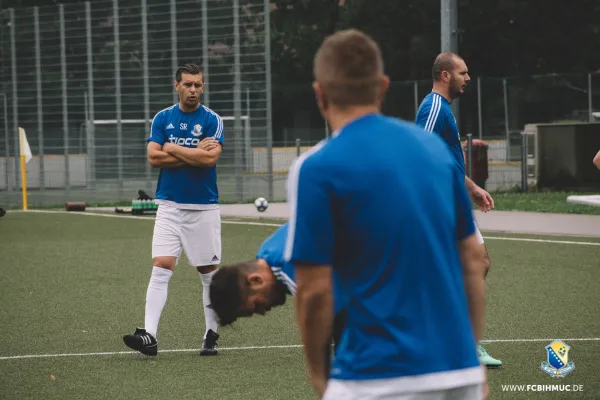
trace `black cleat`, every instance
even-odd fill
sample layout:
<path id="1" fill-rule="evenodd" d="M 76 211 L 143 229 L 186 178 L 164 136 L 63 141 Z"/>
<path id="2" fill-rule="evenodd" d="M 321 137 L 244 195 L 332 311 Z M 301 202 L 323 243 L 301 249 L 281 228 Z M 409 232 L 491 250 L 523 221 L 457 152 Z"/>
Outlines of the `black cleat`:
<path id="1" fill-rule="evenodd" d="M 123 336 L 123 341 L 128 347 L 141 353 L 148 356 L 157 356 L 157 342 L 155 338 L 143 328 L 136 328 L 135 333 L 133 334 L 128 334 Z"/>
<path id="2" fill-rule="evenodd" d="M 209 329 L 203 342 L 202 348 L 200 351 L 200 356 L 210 356 L 217 355 L 218 351 L 217 341 L 220 336 L 211 329 Z"/>

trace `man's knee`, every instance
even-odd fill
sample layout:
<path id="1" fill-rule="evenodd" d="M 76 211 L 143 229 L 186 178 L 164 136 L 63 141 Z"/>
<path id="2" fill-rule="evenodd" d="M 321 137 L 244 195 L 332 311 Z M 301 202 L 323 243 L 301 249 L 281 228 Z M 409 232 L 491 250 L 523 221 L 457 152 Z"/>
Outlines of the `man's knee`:
<path id="1" fill-rule="evenodd" d="M 153 257 L 153 266 L 168 269 L 172 271 L 173 271 L 176 265 L 176 261 L 177 261 L 176 257 L 170 256 L 161 256 L 157 257 Z"/>
<path id="2" fill-rule="evenodd" d="M 214 271 L 217 270 L 218 266 L 216 265 L 208 265 L 204 266 L 201 266 L 197 267 L 198 272 L 202 274 L 206 274 Z"/>

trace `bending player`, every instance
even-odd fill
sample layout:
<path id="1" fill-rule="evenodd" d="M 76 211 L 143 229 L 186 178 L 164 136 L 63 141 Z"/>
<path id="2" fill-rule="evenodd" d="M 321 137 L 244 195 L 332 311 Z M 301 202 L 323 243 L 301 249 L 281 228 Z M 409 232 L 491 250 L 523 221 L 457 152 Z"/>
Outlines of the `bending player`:
<path id="1" fill-rule="evenodd" d="M 288 228 L 287 222 L 263 242 L 256 255 L 256 260 L 248 261 L 221 267 L 213 277 L 210 289 L 210 301 L 221 325 L 229 325 L 240 317 L 247 317 L 257 314 L 263 315 L 274 307 L 285 304 L 287 295 L 296 296 L 296 287 L 294 269 L 293 264 L 284 261 L 284 251 Z M 334 343 L 339 343 L 344 323 L 344 314 L 341 310 L 344 302 L 342 294 L 336 291 L 334 313 L 336 317 L 334 322 L 333 339 Z"/>
<path id="2" fill-rule="evenodd" d="M 153 167 L 161 168 L 154 200 L 159 206 L 155 222 L 152 244 L 153 267 L 146 295 L 144 328 L 137 328 L 134 333 L 123 336 L 123 341 L 127 346 L 151 357 L 157 354 L 157 330 L 162 311 L 166 303 L 168 284 L 178 260 L 182 249 L 186 254 L 189 264 L 197 268 L 203 287 L 203 302 L 206 328 L 200 355 L 217 355 L 217 322 L 209 302 L 210 283 L 221 259 L 221 227 L 216 172 L 216 164 L 222 152 L 223 134 L 223 122 L 215 112 L 199 103 L 204 87 L 203 71 L 197 64 L 186 64 L 176 71 L 175 88 L 179 95 L 180 102 L 157 113 L 153 120 L 148 145 L 148 160 Z"/>
<path id="3" fill-rule="evenodd" d="M 452 101 L 464 93 L 465 88 L 470 80 L 467 67 L 463 59 L 454 53 L 444 52 L 437 56 L 433 66 L 433 89 L 424 99 L 419 107 L 415 123 L 428 132 L 435 132 L 445 141 L 455 161 L 455 166 L 461 175 L 465 176 L 465 182 L 469 193 L 474 202 L 478 205 L 481 211 L 486 212 L 494 208 L 494 202 L 489 193 L 474 183 L 465 173 L 465 162 L 458 129 L 451 107 Z M 479 343 L 478 348 L 478 355 L 482 363 L 489 367 L 500 367 L 503 361 L 493 358 Z M 489 272 L 490 264 L 489 257 L 482 236 L 476 225 L 475 229 L 478 241 L 485 254 L 485 276 Z"/>

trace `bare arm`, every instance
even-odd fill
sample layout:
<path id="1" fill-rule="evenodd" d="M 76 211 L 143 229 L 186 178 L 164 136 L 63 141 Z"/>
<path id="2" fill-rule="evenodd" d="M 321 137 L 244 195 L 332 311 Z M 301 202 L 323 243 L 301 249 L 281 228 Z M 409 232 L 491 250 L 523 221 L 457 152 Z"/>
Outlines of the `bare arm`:
<path id="1" fill-rule="evenodd" d="M 479 207 L 482 212 L 486 212 L 494 208 L 494 203 L 493 199 L 489 193 L 485 190 L 480 187 L 468 177 L 465 175 L 465 184 L 467 188 L 469 194 L 472 199 Z"/>
<path id="2" fill-rule="evenodd" d="M 484 275 L 485 265 L 485 254 L 483 246 L 479 242 L 474 234 L 460 241 L 459 247 L 467 296 L 469 312 L 474 333 L 477 341 L 481 340 L 483 335 L 484 325 L 485 295 L 485 279 Z"/>
<path id="3" fill-rule="evenodd" d="M 333 320 L 333 304 L 331 270 L 331 265 L 307 265 L 297 264 L 295 269 L 297 286 L 296 299 L 296 305 L 297 323 L 300 329 L 301 337 L 311 382 L 320 399 L 324 395 L 329 369 L 329 346 L 331 339 Z"/>
<path id="4" fill-rule="evenodd" d="M 598 151 L 598 152 L 594 158 L 593 161 L 594 165 L 599 169 L 600 169 L 600 151 Z"/>
<path id="5" fill-rule="evenodd" d="M 200 145 L 196 148 L 188 148 L 170 143 L 166 143 L 164 149 L 165 151 L 172 156 L 192 166 L 199 167 L 206 167 L 206 168 L 214 166 L 218 160 L 222 152 L 222 146 L 218 144 L 208 150 L 203 146 Z"/>
<path id="6" fill-rule="evenodd" d="M 173 156 L 170 155 L 164 151 L 162 146 L 158 143 L 150 141 L 147 146 L 148 160 L 151 166 L 155 168 L 171 168 L 185 166 L 186 163 Z"/>
<path id="7" fill-rule="evenodd" d="M 467 176 L 465 174 L 465 182 L 468 192 L 471 193 L 478 185 L 475 184 L 473 180 L 472 180 Z"/>

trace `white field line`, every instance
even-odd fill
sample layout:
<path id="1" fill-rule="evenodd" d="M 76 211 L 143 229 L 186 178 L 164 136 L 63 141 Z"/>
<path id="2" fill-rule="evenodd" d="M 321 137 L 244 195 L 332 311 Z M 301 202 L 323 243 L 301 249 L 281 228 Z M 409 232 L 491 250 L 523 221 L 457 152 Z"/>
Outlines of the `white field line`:
<path id="1" fill-rule="evenodd" d="M 154 220 L 154 217 L 145 217 L 126 215 L 93 213 L 77 212 L 70 212 L 59 210 L 30 210 L 26 211 L 18 210 L 10 211 L 13 212 L 24 212 L 31 213 L 54 214 L 64 214 L 89 216 L 115 218 L 120 218 L 142 220 Z M 563 244 L 583 245 L 594 246 L 600 246 L 600 242 L 568 241 L 527 238 L 509 237 L 484 236 L 484 239 L 491 240 L 519 241 L 528 242 Z M 223 224 L 251 225 L 256 226 L 278 227 L 282 225 L 277 223 L 269 223 L 246 221 L 234 221 L 222 220 Z"/>
<path id="2" fill-rule="evenodd" d="M 9 356 L 0 356 L 0 360 L 25 359 L 54 358 L 63 357 L 75 357 L 98 356 L 123 355 L 126 354 L 139 354 L 135 351 L 119 351 L 117 352 L 101 352 L 79 353 L 42 354 L 38 354 Z M 296 348 L 303 347 L 300 345 L 275 345 L 273 346 L 256 346 L 234 347 L 220 347 L 218 351 L 245 350 L 270 349 L 277 349 Z M 195 352 L 199 352 L 199 348 L 195 349 L 172 349 L 160 350 L 159 353 Z"/>
<path id="3" fill-rule="evenodd" d="M 5 360 L 28 359 L 54 358 L 69 357 L 109 356 L 114 355 L 139 354 L 137 352 L 131 351 L 119 351 L 115 352 L 101 352 L 79 353 L 38 354 L 7 356 L 0 356 L 0 361 Z M 220 348 L 218 350 L 229 351 L 260 350 L 273 349 L 284 349 L 301 348 L 303 345 L 281 345 L 259 346 L 228 347 Z M 543 342 L 548 343 L 559 339 L 554 338 L 544 338 L 518 339 L 496 339 L 482 340 L 481 343 L 511 343 L 534 342 Z M 199 352 L 199 349 L 172 349 L 160 350 L 159 353 Z M 600 341 L 600 338 L 576 338 L 560 339 L 565 342 L 584 341 Z"/>
<path id="4" fill-rule="evenodd" d="M 35 213 L 48 214 L 62 214 L 77 215 L 88 216 L 101 217 L 116 218 L 125 219 L 148 220 L 154 220 L 154 217 L 135 216 L 131 215 L 111 214 L 92 213 L 80 212 L 71 212 L 59 210 L 32 210 L 24 211 L 20 210 L 10 211 L 13 212 Z M 223 220 L 222 223 L 228 224 L 251 225 L 261 226 L 278 227 L 283 224 L 267 223 L 256 222 L 248 221 L 231 221 Z"/>

